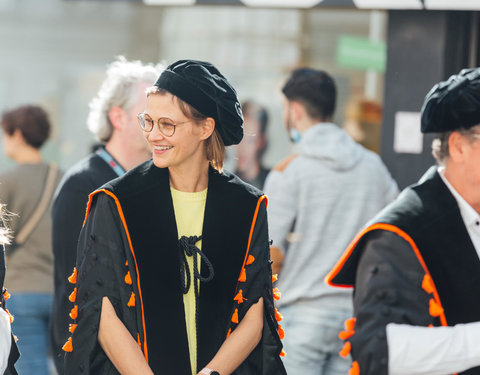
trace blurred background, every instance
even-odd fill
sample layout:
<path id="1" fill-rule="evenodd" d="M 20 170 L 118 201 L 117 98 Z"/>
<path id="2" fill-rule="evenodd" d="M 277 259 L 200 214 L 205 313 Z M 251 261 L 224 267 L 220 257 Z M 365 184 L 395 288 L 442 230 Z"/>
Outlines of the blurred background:
<path id="1" fill-rule="evenodd" d="M 367 147 L 380 154 L 401 187 L 414 181 L 431 161 L 429 141 L 417 133 L 418 116 L 424 96 L 434 83 L 465 67 L 478 65 L 478 10 L 480 6 L 477 1 L 413 0 L 199 0 L 92 1 L 72 0 L 0 0 L 0 112 L 25 103 L 39 104 L 49 112 L 56 131 L 44 150 L 46 160 L 54 160 L 65 170 L 87 154 L 95 141 L 85 126 L 89 102 L 98 89 L 107 65 L 118 55 L 124 55 L 127 59 L 169 63 L 186 58 L 212 61 L 225 74 L 237 90 L 241 100 L 253 99 L 269 111 L 268 146 L 264 159 L 265 166 L 271 167 L 290 152 L 290 146 L 281 117 L 281 86 L 292 68 L 306 66 L 327 70 L 337 81 L 339 96 L 335 122 Z M 9 161 L 0 153 L 0 172 L 10 166 Z M 227 166 L 234 170 L 235 150 L 230 150 Z"/>

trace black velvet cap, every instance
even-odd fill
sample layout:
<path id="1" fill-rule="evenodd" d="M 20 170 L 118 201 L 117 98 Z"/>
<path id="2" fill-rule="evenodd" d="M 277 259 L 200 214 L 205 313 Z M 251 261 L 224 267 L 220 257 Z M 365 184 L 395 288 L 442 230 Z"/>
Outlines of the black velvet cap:
<path id="1" fill-rule="evenodd" d="M 223 141 L 226 146 L 239 143 L 243 137 L 243 117 L 240 104 L 235 90 L 227 80 L 211 63 L 193 60 L 180 60 L 168 66 L 162 73 L 154 85 L 166 90 L 184 101 L 203 114 L 214 119 L 216 127 Z"/>
<path id="2" fill-rule="evenodd" d="M 464 69 L 457 75 L 453 75 L 446 81 L 441 82 L 435 85 L 426 96 L 422 109 L 421 122 L 421 131 L 424 133 L 437 133 L 451 131 L 462 128 L 467 129 L 472 127 L 480 123 L 480 68 L 473 69 Z"/>

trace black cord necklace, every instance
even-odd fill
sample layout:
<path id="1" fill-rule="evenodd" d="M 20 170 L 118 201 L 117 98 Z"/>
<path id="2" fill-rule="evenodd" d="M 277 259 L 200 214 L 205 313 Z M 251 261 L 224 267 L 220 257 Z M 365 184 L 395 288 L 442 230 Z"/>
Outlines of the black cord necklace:
<path id="1" fill-rule="evenodd" d="M 198 357 L 198 332 L 199 310 L 198 306 L 199 290 L 199 282 L 208 282 L 212 280 L 214 276 L 214 270 L 212 264 L 206 256 L 196 245 L 197 242 L 201 240 L 202 236 L 182 236 L 179 240 L 180 262 L 180 271 L 183 294 L 187 294 L 190 289 L 191 283 L 191 275 L 187 260 L 187 256 L 192 257 L 193 255 L 193 278 L 195 301 L 195 319 L 196 335 L 195 339 L 197 344 L 197 359 Z M 200 262 L 204 262 L 208 270 L 208 277 L 202 277 L 198 269 L 198 265 L 197 254 L 200 255 Z"/>

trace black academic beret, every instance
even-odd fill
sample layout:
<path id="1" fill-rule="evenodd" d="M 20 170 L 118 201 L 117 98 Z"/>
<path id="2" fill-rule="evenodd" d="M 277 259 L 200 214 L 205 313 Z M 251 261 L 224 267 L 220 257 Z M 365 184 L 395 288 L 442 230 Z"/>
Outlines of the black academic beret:
<path id="1" fill-rule="evenodd" d="M 464 69 L 457 75 L 453 75 L 446 81 L 441 82 L 435 85 L 426 96 L 422 109 L 421 122 L 421 131 L 424 133 L 438 133 L 456 130 L 462 128 L 467 129 L 480 123 L 480 68 L 473 69 Z"/>
<path id="2" fill-rule="evenodd" d="M 240 104 L 235 90 L 227 80 L 211 63 L 192 60 L 180 60 L 168 66 L 162 73 L 156 82 L 155 86 L 162 88 L 181 99 L 206 116 L 211 117 L 215 120 L 216 127 L 223 141 L 226 146 L 239 143 L 243 137 L 243 118 Z"/>

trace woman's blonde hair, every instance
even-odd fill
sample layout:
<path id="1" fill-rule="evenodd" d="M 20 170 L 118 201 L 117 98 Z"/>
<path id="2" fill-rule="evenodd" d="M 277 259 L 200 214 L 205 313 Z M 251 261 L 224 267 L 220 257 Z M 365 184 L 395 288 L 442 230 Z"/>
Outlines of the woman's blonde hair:
<path id="1" fill-rule="evenodd" d="M 5 244 L 9 244 L 10 242 L 9 233 L 10 235 L 8 228 L 4 225 L 5 220 L 4 220 L 6 215 L 5 212 L 4 205 L 0 204 L 0 245 Z"/>
<path id="2" fill-rule="evenodd" d="M 205 142 L 206 153 L 207 159 L 210 163 L 212 167 L 221 173 L 223 170 L 223 166 L 225 155 L 225 145 L 216 127 L 211 135 Z M 183 100 L 172 94 L 177 101 L 182 112 L 186 117 L 198 124 L 207 119 L 208 117 L 197 110 Z M 169 92 L 156 86 L 152 86 L 146 90 L 147 98 L 149 95 L 158 94 L 163 95 Z"/>

